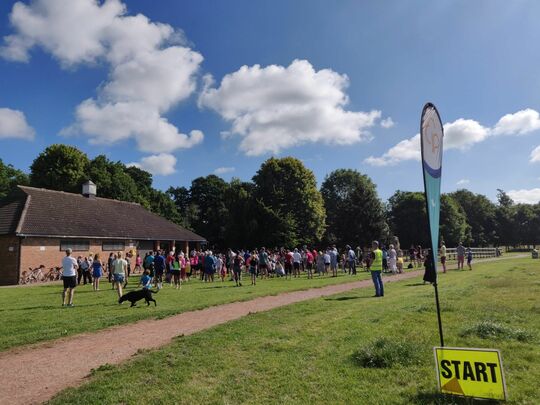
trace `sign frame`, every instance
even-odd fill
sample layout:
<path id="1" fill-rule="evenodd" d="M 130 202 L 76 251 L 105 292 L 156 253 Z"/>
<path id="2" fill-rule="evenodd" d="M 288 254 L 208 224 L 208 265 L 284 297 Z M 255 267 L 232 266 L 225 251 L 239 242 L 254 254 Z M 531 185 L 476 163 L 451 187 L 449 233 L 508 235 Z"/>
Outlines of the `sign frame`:
<path id="1" fill-rule="evenodd" d="M 503 401 L 508 401 L 508 395 L 503 365 L 503 358 L 501 353 L 499 349 L 475 348 L 454 347 L 438 346 L 433 347 L 433 351 L 435 363 L 435 369 L 437 377 L 438 389 L 441 393 L 442 385 L 441 387 L 439 364 L 437 354 L 437 349 L 448 350 L 470 351 L 479 352 L 493 352 L 497 353 L 498 358 L 501 372 L 501 377 L 504 395 Z M 443 393 L 449 395 L 454 395 L 459 397 L 468 398 L 475 398 L 480 399 L 495 400 L 491 398 L 476 396 L 461 395 L 452 393 Z M 500 400 L 502 399 L 494 399 L 496 400 Z"/>

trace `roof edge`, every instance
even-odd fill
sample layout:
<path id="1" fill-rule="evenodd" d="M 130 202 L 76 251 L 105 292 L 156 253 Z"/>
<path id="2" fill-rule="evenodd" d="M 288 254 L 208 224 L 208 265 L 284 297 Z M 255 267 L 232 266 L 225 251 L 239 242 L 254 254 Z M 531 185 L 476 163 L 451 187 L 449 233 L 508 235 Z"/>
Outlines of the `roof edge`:
<path id="1" fill-rule="evenodd" d="M 109 240 L 137 240 L 154 241 L 154 240 L 162 242 L 172 240 L 169 238 L 157 238 L 135 237 L 126 237 L 114 236 L 110 237 L 98 236 L 90 236 L 78 235 L 74 236 L 70 235 L 47 235 L 39 234 L 23 233 L 17 232 L 14 234 L 18 237 L 30 237 L 51 238 L 74 239 L 86 239 Z M 208 242 L 203 238 L 201 239 L 175 239 L 175 241 L 196 242 Z"/>
<path id="2" fill-rule="evenodd" d="M 31 196 L 29 194 L 25 193 L 26 195 L 25 204 L 20 216 L 15 232 L 16 236 L 20 232 L 24 224 L 24 220 L 25 220 L 29 205 L 30 205 Z"/>

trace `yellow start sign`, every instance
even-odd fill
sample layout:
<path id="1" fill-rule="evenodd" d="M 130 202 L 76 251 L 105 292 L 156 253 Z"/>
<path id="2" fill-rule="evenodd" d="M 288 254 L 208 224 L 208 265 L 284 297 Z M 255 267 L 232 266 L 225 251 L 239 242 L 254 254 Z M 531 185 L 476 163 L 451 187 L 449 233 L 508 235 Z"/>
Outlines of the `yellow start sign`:
<path id="1" fill-rule="evenodd" d="M 439 386 L 441 392 L 447 394 L 451 394 L 469 397 L 491 399 L 506 400 L 506 389 L 501 356 L 498 350 L 490 349 L 454 348 L 448 347 L 435 347 L 434 350 Z"/>

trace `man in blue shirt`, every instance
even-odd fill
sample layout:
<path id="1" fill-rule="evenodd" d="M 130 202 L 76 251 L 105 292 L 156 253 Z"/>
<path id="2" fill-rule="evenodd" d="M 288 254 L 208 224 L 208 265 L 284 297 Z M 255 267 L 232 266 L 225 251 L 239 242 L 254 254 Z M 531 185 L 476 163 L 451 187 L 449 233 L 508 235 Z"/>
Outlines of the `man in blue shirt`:
<path id="1" fill-rule="evenodd" d="M 155 282 L 157 286 L 158 290 L 162 288 L 162 279 L 165 267 L 165 257 L 163 256 L 162 251 L 158 251 L 154 259 Z"/>

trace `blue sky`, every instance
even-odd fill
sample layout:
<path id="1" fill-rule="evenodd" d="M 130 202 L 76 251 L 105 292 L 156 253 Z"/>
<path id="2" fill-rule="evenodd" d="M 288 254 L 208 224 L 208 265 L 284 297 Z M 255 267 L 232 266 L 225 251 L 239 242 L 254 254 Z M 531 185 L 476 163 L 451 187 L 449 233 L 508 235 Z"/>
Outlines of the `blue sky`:
<path id="1" fill-rule="evenodd" d="M 540 200 L 540 147 L 540 71 L 540 26 L 535 18 L 540 14 L 540 3 L 533 1 L 441 1 L 437 2 L 281 1 L 146 1 L 38 0 L 31 2 L 0 2 L 0 35 L 4 38 L 0 54 L 0 159 L 24 170 L 48 144 L 61 142 L 75 145 L 91 157 L 102 154 L 125 163 L 135 163 L 154 172 L 154 186 L 165 189 L 170 185 L 189 185 L 193 178 L 217 172 L 227 180 L 234 176 L 248 181 L 264 160 L 273 155 L 298 157 L 316 174 L 319 183 L 335 168 L 353 168 L 372 177 L 383 200 L 397 190 L 420 190 L 423 184 L 416 136 L 422 107 L 427 100 L 436 104 L 446 125 L 442 188 L 446 192 L 462 187 L 494 198 L 498 187 L 510 192 L 516 201 L 535 202 Z"/>

